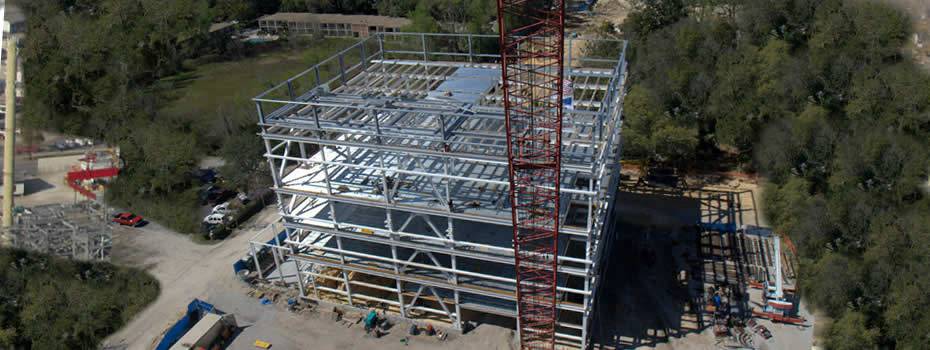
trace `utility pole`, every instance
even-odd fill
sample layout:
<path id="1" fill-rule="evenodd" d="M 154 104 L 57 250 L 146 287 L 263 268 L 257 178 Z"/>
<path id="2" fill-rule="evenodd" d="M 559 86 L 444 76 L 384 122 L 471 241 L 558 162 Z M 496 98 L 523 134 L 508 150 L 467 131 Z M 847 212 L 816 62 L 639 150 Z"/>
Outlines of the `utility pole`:
<path id="1" fill-rule="evenodd" d="M 16 41 L 11 36 L 7 43 L 6 82 L 5 91 L 6 101 L 5 128 L 3 170 L 3 183 L 2 226 L 4 233 L 0 245 L 9 246 L 12 238 L 8 234 L 13 222 L 12 214 L 13 204 L 13 195 L 15 186 L 14 179 L 14 157 L 15 139 L 16 93 L 15 89 L 17 64 Z"/>

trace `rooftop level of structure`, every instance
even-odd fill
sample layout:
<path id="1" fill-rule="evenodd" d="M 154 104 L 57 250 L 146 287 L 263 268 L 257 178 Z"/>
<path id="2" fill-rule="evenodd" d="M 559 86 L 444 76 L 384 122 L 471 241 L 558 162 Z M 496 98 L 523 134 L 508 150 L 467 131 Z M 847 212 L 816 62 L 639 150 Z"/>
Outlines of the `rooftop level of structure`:
<path id="1" fill-rule="evenodd" d="M 276 21 L 287 22 L 310 23 L 337 23 L 392 27 L 401 27 L 411 24 L 408 18 L 373 15 L 332 14 L 297 12 L 280 12 L 263 16 L 258 19 L 260 21 Z"/>

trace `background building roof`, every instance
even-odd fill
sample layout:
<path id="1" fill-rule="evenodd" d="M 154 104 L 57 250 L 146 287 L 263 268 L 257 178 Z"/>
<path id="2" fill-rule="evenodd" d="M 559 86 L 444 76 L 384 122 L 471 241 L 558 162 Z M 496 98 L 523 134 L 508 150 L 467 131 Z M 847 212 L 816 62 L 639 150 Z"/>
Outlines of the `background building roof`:
<path id="1" fill-rule="evenodd" d="M 370 15 L 355 15 L 333 14 L 299 13 L 287 12 L 281 12 L 263 16 L 258 20 L 311 23 L 341 23 L 371 26 L 394 27 L 402 27 L 411 23 L 409 19 L 405 18 Z"/>

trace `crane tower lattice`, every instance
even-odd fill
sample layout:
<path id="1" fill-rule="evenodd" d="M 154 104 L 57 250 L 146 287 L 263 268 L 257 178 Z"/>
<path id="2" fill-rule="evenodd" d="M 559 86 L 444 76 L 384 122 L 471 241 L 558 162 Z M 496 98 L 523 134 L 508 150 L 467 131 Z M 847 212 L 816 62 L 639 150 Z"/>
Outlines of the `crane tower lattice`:
<path id="1" fill-rule="evenodd" d="M 518 325 L 521 347 L 525 349 L 551 349 L 555 346 L 557 264 L 559 216 L 563 83 L 564 23 L 565 12 L 563 0 L 498 0 L 499 27 L 502 67 L 503 93 L 506 123 L 515 259 Z"/>

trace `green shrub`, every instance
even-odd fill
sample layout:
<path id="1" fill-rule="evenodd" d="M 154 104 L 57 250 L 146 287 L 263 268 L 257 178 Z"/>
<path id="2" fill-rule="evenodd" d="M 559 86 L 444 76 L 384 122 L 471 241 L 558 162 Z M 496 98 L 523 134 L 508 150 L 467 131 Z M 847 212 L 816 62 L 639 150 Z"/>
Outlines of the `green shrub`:
<path id="1" fill-rule="evenodd" d="M 149 195 L 134 187 L 131 180 L 121 177 L 112 183 L 107 192 L 107 201 L 113 206 L 119 207 L 142 216 L 148 220 L 153 221 L 179 232 L 186 233 L 199 233 L 200 211 L 197 188 L 191 188 L 178 193 L 174 193 L 163 195 Z"/>
<path id="2" fill-rule="evenodd" d="M 79 262 L 18 250 L 0 249 L 0 349 L 95 349 L 103 339 L 123 326 L 136 314 L 157 298 L 160 289 L 157 281 L 144 271 L 98 262 Z"/>

